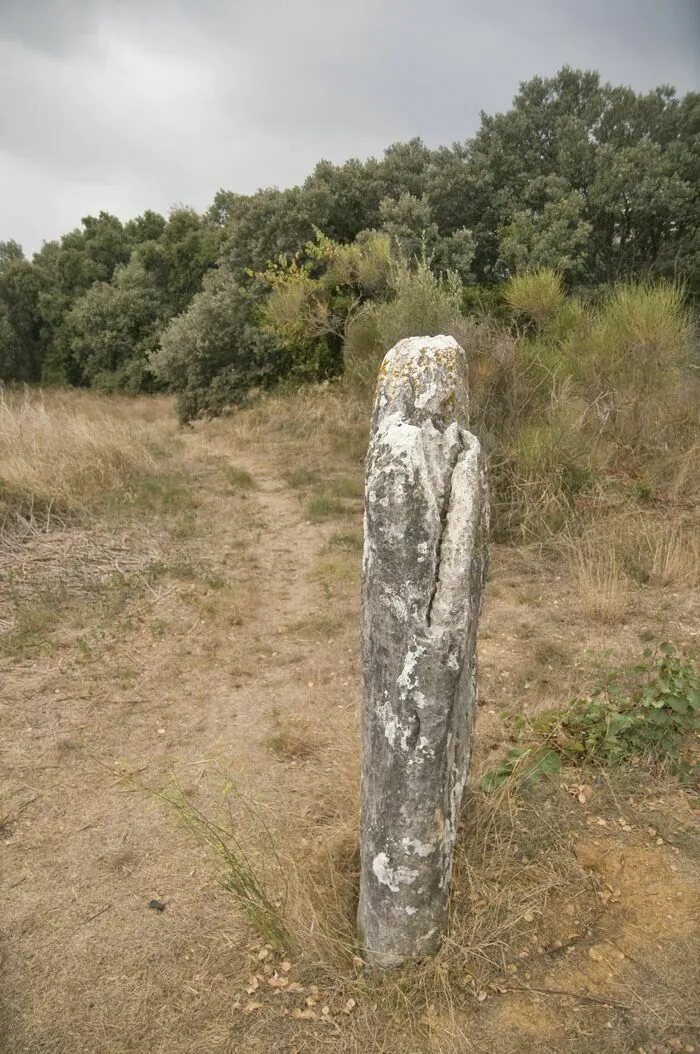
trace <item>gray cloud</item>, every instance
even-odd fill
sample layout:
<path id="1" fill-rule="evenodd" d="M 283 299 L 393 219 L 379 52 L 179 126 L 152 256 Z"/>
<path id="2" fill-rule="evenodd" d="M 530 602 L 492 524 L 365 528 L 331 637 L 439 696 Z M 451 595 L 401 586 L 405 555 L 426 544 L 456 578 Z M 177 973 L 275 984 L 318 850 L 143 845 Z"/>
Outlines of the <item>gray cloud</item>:
<path id="1" fill-rule="evenodd" d="M 204 209 L 219 186 L 248 193 L 261 185 L 287 185 L 302 180 L 322 156 L 334 161 L 380 153 L 390 142 L 420 134 L 431 146 L 465 139 L 477 128 L 479 112 L 507 109 L 520 81 L 539 73 L 548 75 L 564 64 L 599 69 L 605 79 L 644 90 L 670 81 L 682 92 L 698 86 L 696 71 L 700 42 L 700 11 L 693 0 L 587 0 L 544 0 L 531 4 L 508 0 L 490 5 L 471 0 L 295 0 L 198 0 L 1 0 L 0 11 L 0 182 L 0 238 L 17 238 L 29 250 L 77 225 L 82 215 L 105 208 L 125 218 L 150 207 L 163 211 L 178 200 Z"/>
<path id="2" fill-rule="evenodd" d="M 100 0 L 46 0 L 37 3 L 33 0 L 0 0 L 0 35 L 3 39 L 14 41 L 29 48 L 51 54 L 66 56 L 79 49 L 92 34 L 99 22 L 103 5 Z"/>

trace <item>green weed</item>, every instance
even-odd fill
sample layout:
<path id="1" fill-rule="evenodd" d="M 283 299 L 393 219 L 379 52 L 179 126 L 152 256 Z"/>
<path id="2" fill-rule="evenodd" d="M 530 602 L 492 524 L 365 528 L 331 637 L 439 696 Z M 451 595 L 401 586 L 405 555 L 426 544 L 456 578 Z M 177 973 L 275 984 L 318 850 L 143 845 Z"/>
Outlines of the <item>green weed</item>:
<path id="1" fill-rule="evenodd" d="M 535 785 L 545 775 L 557 773 L 563 764 L 593 762 L 610 765 L 646 762 L 665 766 L 687 782 L 699 773 L 696 738 L 700 733 L 700 677 L 692 663 L 678 655 L 670 643 L 664 642 L 655 647 L 647 646 L 639 663 L 624 671 L 614 671 L 590 698 L 573 701 L 566 709 L 549 711 L 530 721 L 519 716 L 514 723 L 516 729 L 526 728 L 536 741 L 524 747 L 512 747 L 503 763 L 483 777 L 482 786 L 487 790 L 494 790 L 513 777 L 525 785 Z"/>
<path id="2" fill-rule="evenodd" d="M 144 476 L 134 484 L 131 490 L 131 500 L 134 507 L 146 512 L 169 512 L 178 511 L 191 504 L 192 500 L 191 494 L 182 478 L 172 475 Z"/>
<path id="3" fill-rule="evenodd" d="M 541 270 L 523 272 L 510 279 L 503 290 L 503 296 L 506 303 L 515 311 L 534 321 L 538 325 L 542 325 L 564 306 L 566 300 L 561 276 L 551 269 L 546 268 Z"/>
<path id="4" fill-rule="evenodd" d="M 295 489 L 299 489 L 316 485 L 320 482 L 320 477 L 317 471 L 304 467 L 300 467 L 283 473 L 284 478 L 289 485 Z"/>
<path id="5" fill-rule="evenodd" d="M 334 496 L 342 498 L 353 499 L 361 499 L 364 495 L 364 481 L 362 477 L 358 477 L 342 476 L 329 482 L 328 488 Z"/>
<path id="6" fill-rule="evenodd" d="M 307 519 L 314 523 L 319 522 L 334 516 L 341 515 L 346 511 L 342 500 L 332 496 L 320 493 L 313 496 L 306 505 L 306 513 Z"/>
<path id="7" fill-rule="evenodd" d="M 363 540 L 361 535 L 354 533 L 333 532 L 329 538 L 325 548 L 328 550 L 337 549 L 348 552 L 361 551 L 363 547 Z"/>

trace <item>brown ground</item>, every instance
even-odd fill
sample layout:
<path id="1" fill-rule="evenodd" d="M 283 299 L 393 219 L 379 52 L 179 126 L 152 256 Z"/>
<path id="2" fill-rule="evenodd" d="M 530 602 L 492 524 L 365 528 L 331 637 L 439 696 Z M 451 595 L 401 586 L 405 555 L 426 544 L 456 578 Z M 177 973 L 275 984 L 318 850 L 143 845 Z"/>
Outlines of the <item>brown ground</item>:
<path id="1" fill-rule="evenodd" d="M 308 962 L 315 929 L 295 900 L 307 870 L 323 881 L 353 881 L 359 679 L 358 630 L 361 445 L 331 439 L 325 446 L 220 421 L 183 436 L 174 480 L 157 483 L 130 505 L 101 512 L 90 531 L 73 527 L 4 544 L 0 565 L 0 1051 L 60 1054 L 337 1051 L 636 1052 L 698 1051 L 698 862 L 690 801 L 674 785 L 636 780 L 629 793 L 601 772 L 580 801 L 576 773 L 530 799 L 503 802 L 498 813 L 474 790 L 457 871 L 455 934 L 468 932 L 458 919 L 503 909 L 493 932 L 479 922 L 459 956 L 437 962 L 431 984 L 444 973 L 461 997 L 432 998 L 425 975 L 388 996 L 354 966 Z M 563 703 L 594 681 L 597 661 L 613 665 L 639 655 L 639 633 L 650 628 L 684 646 L 697 634 L 700 600 L 689 591 L 637 590 L 626 622 L 599 628 L 580 614 L 575 586 L 562 568 L 532 555 L 495 548 L 483 624 L 478 772 L 500 759 L 506 734 L 499 713 Z M 231 895 L 218 886 L 216 861 L 153 791 L 174 781 L 203 814 L 233 825 L 273 890 L 280 879 L 256 816 L 269 827 L 292 887 L 290 925 L 298 943 L 288 961 L 265 946 Z M 152 897 L 166 902 L 163 913 L 148 908 Z M 513 886 L 497 879 L 515 866 Z"/>

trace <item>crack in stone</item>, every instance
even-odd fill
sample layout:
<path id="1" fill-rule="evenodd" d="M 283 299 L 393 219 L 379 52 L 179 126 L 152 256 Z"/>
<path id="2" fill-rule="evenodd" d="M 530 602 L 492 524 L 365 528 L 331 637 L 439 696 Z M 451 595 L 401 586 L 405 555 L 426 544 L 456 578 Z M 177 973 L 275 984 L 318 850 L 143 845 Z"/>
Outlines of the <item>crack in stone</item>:
<path id="1" fill-rule="evenodd" d="M 432 626 L 433 605 L 436 599 L 441 576 L 441 565 L 443 541 L 447 528 L 452 488 L 452 483 L 456 467 L 465 449 L 461 431 L 458 435 L 458 445 L 450 450 L 449 467 L 449 474 L 445 479 L 441 505 L 439 513 L 440 519 L 440 527 L 435 550 L 435 570 L 434 579 L 426 611 L 426 624 L 429 630 Z M 435 426 L 441 433 L 444 439 L 445 431 Z"/>

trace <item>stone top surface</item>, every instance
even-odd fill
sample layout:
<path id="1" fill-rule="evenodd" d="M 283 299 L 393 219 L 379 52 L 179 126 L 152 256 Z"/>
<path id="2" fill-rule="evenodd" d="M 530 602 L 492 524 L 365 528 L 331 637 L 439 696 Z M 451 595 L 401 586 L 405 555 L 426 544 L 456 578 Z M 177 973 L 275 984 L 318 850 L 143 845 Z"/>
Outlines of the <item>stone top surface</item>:
<path id="1" fill-rule="evenodd" d="M 469 407 L 467 377 L 468 370 L 465 352 L 451 336 L 440 335 L 407 338 L 398 342 L 386 355 L 380 368 L 372 425 L 379 428 L 384 417 L 395 414 L 418 425 L 430 420 L 441 431 L 453 421 L 466 430 L 469 424 Z"/>

